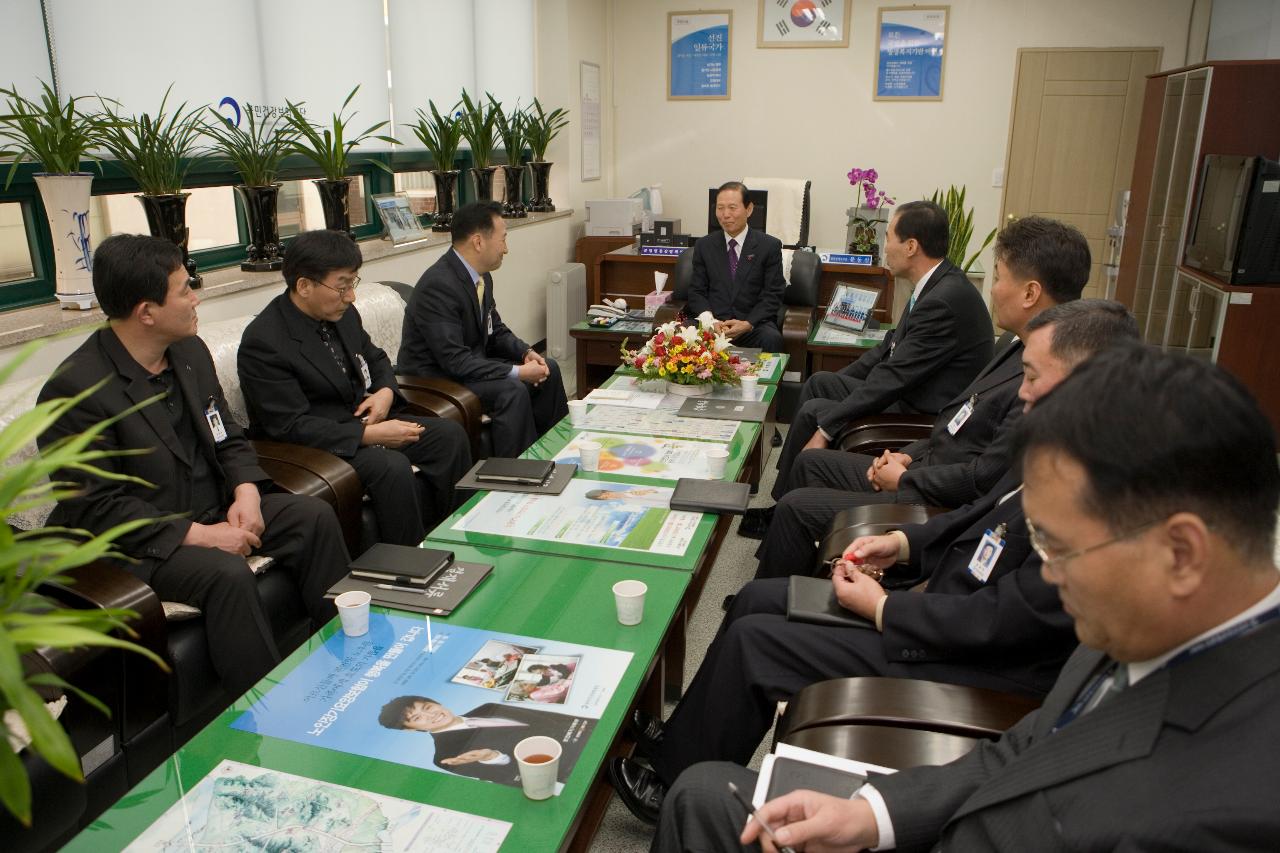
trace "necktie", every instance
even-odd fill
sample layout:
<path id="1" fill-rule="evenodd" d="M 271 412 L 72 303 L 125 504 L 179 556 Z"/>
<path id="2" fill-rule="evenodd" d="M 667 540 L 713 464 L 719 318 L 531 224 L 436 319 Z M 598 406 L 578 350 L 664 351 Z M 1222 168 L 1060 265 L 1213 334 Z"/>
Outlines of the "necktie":
<path id="1" fill-rule="evenodd" d="M 736 239 L 730 239 L 728 242 L 728 251 L 727 255 L 729 272 L 731 278 L 735 277 L 739 258 L 737 250 L 737 246 Z"/>
<path id="2" fill-rule="evenodd" d="M 904 318 L 912 310 L 915 302 L 915 294 L 913 293 L 909 299 L 903 314 Z"/>
<path id="3" fill-rule="evenodd" d="M 1094 697 L 1086 708 L 1085 713 L 1095 709 L 1123 690 L 1128 686 L 1128 667 L 1118 663 L 1112 675 L 1110 683 Z"/>
<path id="4" fill-rule="evenodd" d="M 482 306 L 483 305 L 484 291 L 484 279 L 480 277 L 477 281 L 475 286 L 478 303 Z"/>
<path id="5" fill-rule="evenodd" d="M 344 376 L 348 374 L 346 362 L 338 348 L 334 338 L 332 327 L 328 322 L 321 322 L 318 328 L 318 332 L 322 340 L 333 357 Z"/>

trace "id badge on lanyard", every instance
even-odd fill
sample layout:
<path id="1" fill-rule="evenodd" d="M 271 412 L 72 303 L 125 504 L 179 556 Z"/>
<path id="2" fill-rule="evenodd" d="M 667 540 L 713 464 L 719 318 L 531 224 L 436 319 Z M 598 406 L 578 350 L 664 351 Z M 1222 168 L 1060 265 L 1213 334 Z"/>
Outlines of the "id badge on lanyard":
<path id="1" fill-rule="evenodd" d="M 366 391 L 370 389 L 372 385 L 371 371 L 366 360 L 362 354 L 356 354 L 354 357 L 357 365 Z"/>
<path id="2" fill-rule="evenodd" d="M 989 530 L 985 532 L 968 566 L 968 571 L 982 583 L 986 583 L 1005 546 L 1006 525 L 1002 522 L 996 526 L 995 531 Z"/>
<path id="3" fill-rule="evenodd" d="M 228 436 L 221 414 L 214 399 L 210 398 L 205 410 L 205 416 L 213 437 L 216 444 L 226 440 Z"/>
<path id="4" fill-rule="evenodd" d="M 947 425 L 946 428 L 950 435 L 956 435 L 971 416 L 976 405 L 977 399 L 976 394 L 969 398 Z"/>

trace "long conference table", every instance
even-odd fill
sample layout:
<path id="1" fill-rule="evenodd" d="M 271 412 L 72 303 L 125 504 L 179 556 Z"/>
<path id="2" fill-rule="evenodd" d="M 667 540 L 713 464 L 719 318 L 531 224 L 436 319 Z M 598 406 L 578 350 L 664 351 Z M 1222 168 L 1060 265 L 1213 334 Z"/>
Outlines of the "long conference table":
<path id="1" fill-rule="evenodd" d="M 343 637 L 336 617 L 66 846 L 71 851 L 125 850 L 154 825 L 164 828 L 165 850 L 225 845 L 243 826 L 264 827 L 254 841 L 270 847 L 307 828 L 306 820 L 291 812 L 264 817 L 261 806 L 235 799 L 235 812 L 216 812 L 192 792 L 228 761 L 299 777 L 304 788 L 321 792 L 301 809 L 336 809 L 352 795 L 359 808 L 372 809 L 380 796 L 510 823 L 500 847 L 501 851 L 588 850 L 612 794 L 601 768 L 608 756 L 628 754 L 632 746 L 624 729 L 629 710 L 637 704 L 660 714 L 664 697 L 679 690 L 683 668 L 684 628 L 729 525 L 730 517 L 705 514 L 689 527 L 683 553 L 652 553 L 642 549 L 473 531 L 464 520 L 485 514 L 487 492 L 478 492 L 429 534 L 423 546 L 450 549 L 458 561 L 493 565 L 493 572 L 447 617 L 430 617 L 428 630 L 439 634 L 473 628 L 631 654 L 559 795 L 544 801 L 527 800 L 520 789 L 257 732 L 252 716 L 271 713 L 272 691 L 298 670 L 332 658 L 336 666 L 362 644 Z M 741 421 L 732 430 L 725 480 L 741 479 L 752 473 L 752 454 L 759 456 L 766 425 Z M 581 432 L 620 432 L 591 426 L 575 427 L 566 418 L 525 453 L 528 458 L 553 459 L 573 452 L 572 443 Z M 612 585 L 623 579 L 641 580 L 648 586 L 643 621 L 634 627 L 617 622 Z M 673 489 L 676 480 L 627 472 L 626 464 L 605 471 L 575 473 L 575 479 Z M 428 622 L 421 614 L 374 606 L 370 635 L 393 637 L 393 626 Z M 326 814 L 324 840 L 356 844 L 348 817 L 336 823 Z M 680 418 L 681 429 L 728 434 L 727 422 Z M 629 409 L 622 421 L 647 424 L 645 438 L 655 420 L 673 423 L 665 416 Z M 438 846 L 423 849 L 468 850 L 465 832 Z M 777 385 L 761 384 L 763 402 L 772 403 Z M 615 375 L 605 387 L 631 381 Z M 371 836 L 356 846 L 379 846 Z"/>

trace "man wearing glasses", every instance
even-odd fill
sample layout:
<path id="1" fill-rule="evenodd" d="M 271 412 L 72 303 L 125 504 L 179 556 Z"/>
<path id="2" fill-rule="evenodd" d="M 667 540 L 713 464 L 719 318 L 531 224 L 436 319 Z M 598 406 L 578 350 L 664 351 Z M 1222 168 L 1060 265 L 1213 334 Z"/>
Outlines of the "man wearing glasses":
<path id="1" fill-rule="evenodd" d="M 1020 498 L 1020 472 L 1011 471 L 978 501 L 899 531 L 854 539 L 832 570 L 832 588 L 838 604 L 871 627 L 836 627 L 787 620 L 788 580 L 786 573 L 749 582 L 734 599 L 720 631 L 679 705 L 665 724 L 638 711 L 633 723 L 652 770 L 627 759 L 615 759 L 608 768 L 625 804 L 640 818 L 654 818 L 666 788 L 682 771 L 698 761 L 728 760 L 746 765 L 772 723 L 776 704 L 812 683 L 835 677 L 876 676 L 915 678 L 1042 696 L 1049 690 L 1075 644 L 1070 617 L 1064 613 L 1056 590 L 1040 577 L 1040 560 L 1030 541 Z M 1018 394 L 1029 408 L 1070 374 L 1075 366 L 1105 348 L 1137 339 L 1136 322 L 1123 306 L 1107 300 L 1079 300 L 1055 306 L 1040 313 L 1026 337 L 1023 383 Z M 812 547 L 799 553 L 790 573 L 810 575 L 815 557 Z M 923 593 L 909 588 L 925 581 Z"/>
<path id="2" fill-rule="evenodd" d="M 801 790 L 766 803 L 757 814 L 777 832 L 777 842 L 807 850 L 1272 850 L 1280 831 L 1275 782 L 1280 773 L 1280 580 L 1274 560 L 1275 524 L 1280 492 L 1275 435 L 1265 415 L 1239 383 L 1211 364 L 1134 345 L 1109 351 L 1088 362 L 1022 421 L 1017 453 L 1026 479 L 1022 498 L 1033 548 L 1043 560 L 1042 577 L 1056 588 L 1081 643 L 1041 706 L 994 741 L 982 741 L 965 757 L 938 767 L 914 767 L 877 779 L 849 800 Z M 725 810 L 727 780 L 750 790 L 754 777 L 741 767 L 709 763 L 684 775 L 669 797 L 654 850 L 737 849 L 758 840 L 759 826 Z"/>
<path id="3" fill-rule="evenodd" d="M 238 369 L 254 435 L 317 448 L 346 459 L 355 469 L 376 513 L 380 542 L 418 546 L 429 528 L 455 508 L 454 484 L 471 465 L 468 436 L 460 425 L 446 419 L 408 415 L 388 355 L 371 341 L 354 306 L 362 257 L 358 246 L 342 232 L 319 230 L 300 234 L 286 249 L 283 271 L 287 287 L 246 327 L 238 352 Z"/>

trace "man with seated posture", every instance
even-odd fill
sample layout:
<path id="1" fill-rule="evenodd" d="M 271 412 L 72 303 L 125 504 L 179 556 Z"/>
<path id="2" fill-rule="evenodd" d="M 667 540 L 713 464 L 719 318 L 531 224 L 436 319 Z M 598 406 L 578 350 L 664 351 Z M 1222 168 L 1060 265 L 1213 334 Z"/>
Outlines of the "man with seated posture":
<path id="1" fill-rule="evenodd" d="M 1029 409 L 1080 364 L 1102 349 L 1121 342 L 1138 340 L 1137 322 L 1122 304 L 1109 300 L 1089 299 L 1063 303 L 1040 312 L 1023 327 L 1024 343 L 1020 348 L 1022 366 L 1017 396 L 1022 412 Z M 782 577 L 792 574 L 811 574 L 817 543 L 825 534 L 832 520 L 840 511 L 867 503 L 868 493 L 824 488 L 804 488 L 788 494 L 780 501 L 765 538 L 757 552 L 760 563 L 756 577 Z M 963 467 L 971 470 L 991 488 L 996 478 L 1008 472 L 1011 462 L 1011 438 L 1017 427 L 1014 417 L 1007 418 L 1011 423 L 1001 428 L 992 445 Z M 935 503 L 935 498 L 916 499 L 918 503 Z"/>
<path id="2" fill-rule="evenodd" d="M 971 284 L 961 270 L 946 260 L 949 242 L 947 214 L 933 202 L 917 201 L 901 205 L 889 221 L 883 259 L 892 275 L 910 280 L 915 288 L 894 330 L 889 331 L 882 342 L 838 373 L 821 372 L 811 375 L 802 388 L 801 404 L 789 428 L 780 456 L 773 497 L 779 500 L 790 486 L 790 471 L 801 451 L 827 448 L 850 422 L 867 415 L 888 412 L 936 414 L 972 380 L 992 358 L 994 337 L 990 317 L 979 290 Z M 751 510 L 743 523 L 749 529 L 760 525 L 767 510 Z"/>
<path id="3" fill-rule="evenodd" d="M 507 251 L 506 230 L 500 203 L 478 202 L 462 206 L 452 217 L 452 247 L 420 277 L 406 311 L 397 365 L 401 374 L 447 378 L 469 387 L 480 399 L 485 412 L 490 415 L 493 452 L 498 457 L 516 457 L 569 412 L 558 363 L 537 353 L 504 325 L 497 311 L 491 272 L 499 268 Z"/>
<path id="4" fill-rule="evenodd" d="M 776 319 L 786 284 L 782 269 L 781 241 L 767 234 L 747 226 L 754 207 L 748 198 L 748 189 L 741 181 L 730 181 L 718 187 L 715 215 L 722 231 L 710 233 L 696 241 L 692 262 L 693 271 L 686 309 L 686 314 L 728 336 L 736 346 L 762 349 L 767 352 L 779 352 L 783 347 L 783 338 Z"/>
<path id="5" fill-rule="evenodd" d="M 886 502 L 921 503 L 953 509 L 986 493 L 1009 467 L 1007 437 L 1022 410 L 1017 393 L 1022 380 L 1021 341 L 1027 322 L 1048 307 L 1078 299 L 1089 276 L 1091 259 L 1087 241 L 1076 228 L 1054 220 L 1033 216 L 1014 221 L 999 232 L 994 249 L 995 269 L 991 299 L 997 323 L 1015 337 L 1001 348 L 970 384 L 938 412 L 930 438 L 877 458 L 830 449 L 801 452 L 792 466 L 779 506 L 757 514 L 739 526 L 739 534 L 762 539 L 775 517 L 819 515 L 810 525 L 822 528 L 836 512 L 852 506 Z M 843 490 L 847 494 L 833 495 L 831 489 Z"/>
<path id="6" fill-rule="evenodd" d="M 189 604 L 202 609 L 212 664 L 228 694 L 238 696 L 281 660 L 247 557 L 254 552 L 270 556 L 292 575 L 315 629 L 329 620 L 335 611 L 323 594 L 346 573 L 349 558 L 333 508 L 316 498 L 259 491 L 270 482 L 240 427 L 231 419 L 208 349 L 196 335 L 198 295 L 191 289 L 180 251 L 170 242 L 149 236 L 117 235 L 105 239 L 93 255 L 94 294 L 109 320 L 68 358 L 41 390 L 40 400 L 71 397 L 104 383 L 37 439 L 43 447 L 153 399 L 104 431 L 96 448 L 138 454 L 108 457 L 95 464 L 119 478 L 104 479 L 81 471 L 60 471 L 56 479 L 75 483 L 82 491 L 57 504 L 47 524 L 85 529 L 97 535 L 128 521 L 155 517 L 157 521 L 118 538 L 116 547 L 133 561 L 125 565 L 163 600 Z"/>
<path id="7" fill-rule="evenodd" d="M 777 841 L 799 849 L 1006 850 L 1269 850 L 1280 835 L 1280 810 L 1275 809 L 1275 780 L 1280 774 L 1280 715 L 1280 580 L 1274 560 L 1274 533 L 1280 490 L 1276 443 L 1269 421 L 1239 383 L 1212 365 L 1135 346 L 1100 353 L 1022 421 L 1019 452 L 1025 474 L 1024 505 L 1033 546 L 1043 559 L 1043 578 L 1058 588 L 1081 643 L 1042 705 L 995 741 L 980 741 L 968 755 L 946 765 L 916 767 L 878 778 L 849 800 L 801 790 L 767 803 L 758 815 L 777 832 Z M 750 792 L 755 775 L 731 764 L 707 764 L 685 773 L 667 799 L 653 850 L 737 850 L 758 840 L 759 824 L 728 803 L 727 780 Z"/>
<path id="8" fill-rule="evenodd" d="M 354 305 L 362 257 L 358 246 L 342 231 L 319 230 L 299 234 L 285 252 L 283 272 L 287 287 L 245 329 L 238 352 L 238 370 L 249 413 L 252 435 L 323 449 L 348 461 L 357 473 L 376 514 L 380 541 L 417 547 L 431 527 L 456 508 L 454 485 L 471 466 L 469 437 L 461 426 L 447 419 L 408 415 L 387 354 L 372 342 Z"/>
<path id="9" fill-rule="evenodd" d="M 595 725 L 595 720 L 555 712 L 529 709 L 506 704 L 486 703 L 460 716 L 435 700 L 423 696 L 405 695 L 387 702 L 379 712 L 378 723 L 387 728 L 429 733 L 433 736 L 435 747 L 434 763 L 444 771 L 509 785 L 519 785 L 519 767 L 512 751 L 520 741 L 533 736 L 547 736 L 561 743 L 562 750 L 558 778 L 561 783 L 568 778 Z"/>

